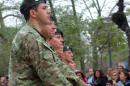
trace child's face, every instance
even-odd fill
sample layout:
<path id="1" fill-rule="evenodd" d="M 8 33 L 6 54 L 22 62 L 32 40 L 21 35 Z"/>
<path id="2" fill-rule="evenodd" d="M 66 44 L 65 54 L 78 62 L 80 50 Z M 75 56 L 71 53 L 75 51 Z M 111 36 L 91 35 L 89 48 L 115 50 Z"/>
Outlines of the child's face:
<path id="1" fill-rule="evenodd" d="M 106 83 L 106 86 L 112 86 L 112 84 L 110 83 Z"/>

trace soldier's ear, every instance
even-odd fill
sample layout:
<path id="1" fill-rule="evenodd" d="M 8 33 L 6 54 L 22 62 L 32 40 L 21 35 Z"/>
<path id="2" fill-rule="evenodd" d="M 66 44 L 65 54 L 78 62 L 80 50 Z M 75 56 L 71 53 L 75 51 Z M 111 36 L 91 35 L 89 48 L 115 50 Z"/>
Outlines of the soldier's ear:
<path id="1" fill-rule="evenodd" d="M 30 17 L 36 18 L 37 14 L 36 10 L 32 9 L 30 11 Z"/>

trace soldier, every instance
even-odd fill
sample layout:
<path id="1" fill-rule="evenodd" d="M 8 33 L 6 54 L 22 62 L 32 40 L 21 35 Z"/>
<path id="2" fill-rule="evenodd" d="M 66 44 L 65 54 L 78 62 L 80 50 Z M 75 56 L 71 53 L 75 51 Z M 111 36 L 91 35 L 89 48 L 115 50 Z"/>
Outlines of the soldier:
<path id="1" fill-rule="evenodd" d="M 11 56 L 10 60 L 9 77 L 9 86 L 72 86 L 72 85 L 61 72 L 57 65 L 55 61 L 59 58 L 58 57 L 54 57 L 54 52 L 46 42 L 46 39 L 51 39 L 55 32 L 55 30 L 53 30 L 54 25 L 51 24 L 49 12 L 48 11 L 44 0 L 24 0 L 20 8 L 21 13 L 23 14 L 27 22 L 27 24 L 21 28 L 19 32 L 16 35 L 13 41 L 12 46 Z M 47 29 L 51 30 L 51 33 L 49 33 Z M 51 29 L 52 27 L 52 31 Z"/>
<path id="2" fill-rule="evenodd" d="M 53 38 L 47 42 L 54 48 L 54 51 L 55 49 L 57 56 L 58 54 L 59 59 L 60 57 L 61 59 L 65 64 L 69 65 L 69 67 L 73 70 L 77 70 L 76 65 L 76 64 L 73 60 L 73 56 L 72 49 L 68 46 L 64 46 L 64 48 L 63 50 L 64 38 L 62 31 L 59 29 L 57 29 Z M 64 49 L 64 53 L 63 51 Z"/>
<path id="3" fill-rule="evenodd" d="M 77 66 L 73 65 L 75 63 L 73 62 L 74 63 L 70 62 L 69 63 L 71 66 L 68 66 L 68 63 L 66 63 L 68 61 L 64 61 L 67 59 L 64 59 L 61 57 L 63 53 L 63 45 L 64 43 L 63 34 L 58 28 L 55 33 L 54 37 L 51 38 L 53 39 L 48 40 L 48 43 L 53 47 L 56 52 L 56 53 L 61 60 L 59 60 L 63 62 L 57 62 L 59 63 L 58 66 L 59 67 L 61 71 L 65 76 L 73 85 L 74 86 L 82 86 L 82 84 L 81 80 L 78 80 L 80 79 L 76 76 L 74 71 L 71 70 Z M 68 50 L 67 51 L 68 48 L 64 51 L 67 52 Z M 72 67 L 72 69 L 69 68 Z"/>
<path id="4" fill-rule="evenodd" d="M 48 43 L 53 47 L 56 52 L 56 54 L 60 57 L 63 52 L 63 47 L 64 41 L 63 34 L 58 28 L 55 33 L 54 38 L 53 36 L 51 40 L 48 40 Z"/>
<path id="5" fill-rule="evenodd" d="M 67 62 L 67 63 L 72 61 L 73 59 L 73 55 L 72 48 L 68 46 L 64 46 L 63 51 L 63 57 Z"/>
<path id="6" fill-rule="evenodd" d="M 62 56 L 61 54 L 61 58 L 65 61 L 64 62 L 69 65 L 71 69 L 76 70 L 77 70 L 76 65 L 76 64 L 73 60 L 73 55 L 72 48 L 71 48 L 68 46 L 64 46 Z"/>
<path id="7" fill-rule="evenodd" d="M 59 29 L 58 28 L 55 34 L 55 37 L 59 39 L 62 43 L 63 45 L 64 43 L 64 37 L 63 32 Z"/>

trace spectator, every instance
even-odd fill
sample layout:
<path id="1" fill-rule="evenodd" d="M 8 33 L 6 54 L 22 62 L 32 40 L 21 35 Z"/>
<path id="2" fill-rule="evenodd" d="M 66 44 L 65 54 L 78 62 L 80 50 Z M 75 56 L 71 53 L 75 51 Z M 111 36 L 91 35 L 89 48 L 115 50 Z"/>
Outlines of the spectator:
<path id="1" fill-rule="evenodd" d="M 116 86 L 116 84 L 118 81 L 118 75 L 116 71 L 117 70 L 112 70 L 111 76 L 111 80 L 113 84 L 113 86 Z"/>
<path id="2" fill-rule="evenodd" d="M 117 86 L 130 86 L 130 81 L 127 79 L 129 79 L 129 75 L 127 71 L 125 70 L 123 71 L 121 71 L 119 75 L 120 82 L 119 80 L 116 85 Z"/>
<path id="3" fill-rule="evenodd" d="M 124 70 L 124 67 L 121 65 L 117 65 L 117 70 L 119 75 L 120 73 L 121 72 Z"/>
<path id="4" fill-rule="evenodd" d="M 94 78 L 93 82 L 94 86 L 105 86 L 107 79 L 106 75 L 105 77 L 101 70 L 96 70 L 94 73 Z"/>
<path id="5" fill-rule="evenodd" d="M 82 80 L 84 84 L 87 84 L 87 81 L 84 74 L 79 70 L 78 70 L 75 72 L 78 77 Z"/>
<path id="6" fill-rule="evenodd" d="M 112 80 L 111 79 L 112 68 L 108 68 L 107 71 L 107 76 L 108 80 Z"/>
<path id="7" fill-rule="evenodd" d="M 130 81 L 130 70 L 128 70 L 129 78 Z"/>
<path id="8" fill-rule="evenodd" d="M 94 77 L 94 72 L 93 68 L 89 68 L 88 71 L 89 74 L 87 78 L 87 82 L 88 84 L 92 84 L 92 81 Z"/>
<path id="9" fill-rule="evenodd" d="M 0 86 L 8 86 L 8 77 L 4 76 L 3 75 L 0 79 Z"/>
<path id="10" fill-rule="evenodd" d="M 106 82 L 106 86 L 113 86 L 113 84 L 111 80 L 109 80 Z"/>

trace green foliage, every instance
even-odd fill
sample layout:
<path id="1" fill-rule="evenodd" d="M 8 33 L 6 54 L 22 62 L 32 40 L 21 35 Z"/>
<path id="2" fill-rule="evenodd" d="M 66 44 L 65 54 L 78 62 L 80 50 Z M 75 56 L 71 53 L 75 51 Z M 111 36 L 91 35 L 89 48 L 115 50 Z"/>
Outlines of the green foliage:
<path id="1" fill-rule="evenodd" d="M 112 56 L 111 54 L 113 62 L 115 63 L 119 62 L 119 58 L 121 58 L 121 56 L 124 56 L 123 59 L 125 56 L 125 60 L 127 56 L 125 55 L 129 55 L 128 54 L 127 52 L 123 53 L 121 54 L 123 55 L 120 55 L 121 51 L 126 50 L 127 50 L 127 46 L 126 39 L 123 32 L 118 29 L 111 21 L 107 22 L 104 21 L 106 20 L 103 20 L 100 18 L 98 19 L 93 22 L 89 23 L 89 27 L 90 29 L 88 30 L 92 37 L 92 44 L 91 42 L 93 49 L 93 54 L 94 66 L 101 62 L 101 60 L 103 60 L 104 63 L 109 63 L 108 60 L 109 62 L 110 53 L 109 55 L 108 50 L 110 47 L 112 54 Z M 101 58 L 102 55 L 102 59 Z"/>
<path id="2" fill-rule="evenodd" d="M 121 61 L 119 58 L 122 58 L 123 55 L 126 60 L 128 54 L 127 50 L 127 46 L 126 39 L 124 33 L 117 28 L 117 26 L 110 21 L 108 22 L 104 20 L 100 17 L 99 17 L 91 22 L 88 20 L 83 20 L 80 16 L 79 18 L 80 13 L 78 16 L 78 24 L 79 25 L 75 25 L 75 20 L 71 10 L 67 10 L 68 7 L 70 7 L 70 6 L 66 7 L 62 8 L 61 7 L 57 7 L 58 9 L 60 8 L 60 11 L 57 10 L 56 12 L 58 16 L 58 20 L 59 26 L 63 31 L 65 36 L 65 43 L 72 46 L 72 47 L 74 51 L 75 59 L 76 61 L 80 61 L 82 59 L 81 57 L 89 59 L 90 61 L 89 63 L 93 64 L 94 66 L 95 67 L 99 65 L 100 65 L 99 67 L 103 67 L 101 66 L 104 64 L 107 65 L 109 64 L 109 56 L 110 56 L 108 52 L 109 46 L 108 47 L 109 43 L 110 43 L 112 54 L 112 59 L 114 63 Z M 91 36 L 91 43 L 90 45 L 85 45 L 85 43 L 81 41 L 80 35 L 79 34 L 83 31 L 88 31 Z M 104 62 L 100 66 L 101 60 L 102 61 Z M 88 46 L 89 46 L 90 49 L 88 49 Z M 78 26 L 78 29 L 77 27 Z M 121 55 L 120 54 L 121 52 Z M 91 55 L 88 55 L 89 54 Z"/>
<path id="3" fill-rule="evenodd" d="M 9 62 L 10 52 L 12 40 L 13 39 L 15 34 L 17 31 L 17 29 L 15 28 L 0 28 L 0 34 L 1 34 L 4 36 L 5 40 L 1 42 L 3 43 L 0 43 L 0 58 L 1 56 L 0 61 L 0 67 L 1 71 L 0 69 L 0 75 L 5 74 L 7 74 L 8 70 L 8 66 Z"/>
<path id="4" fill-rule="evenodd" d="M 60 23 L 59 22 L 59 27 L 61 27 L 64 33 L 65 37 L 65 43 L 68 45 L 72 46 L 72 47 L 74 51 L 75 55 L 78 55 L 77 57 L 80 57 L 80 55 L 77 54 L 79 54 L 80 42 L 80 33 L 78 29 L 80 29 L 76 27 L 73 15 L 64 15 L 60 17 L 59 21 Z"/>

